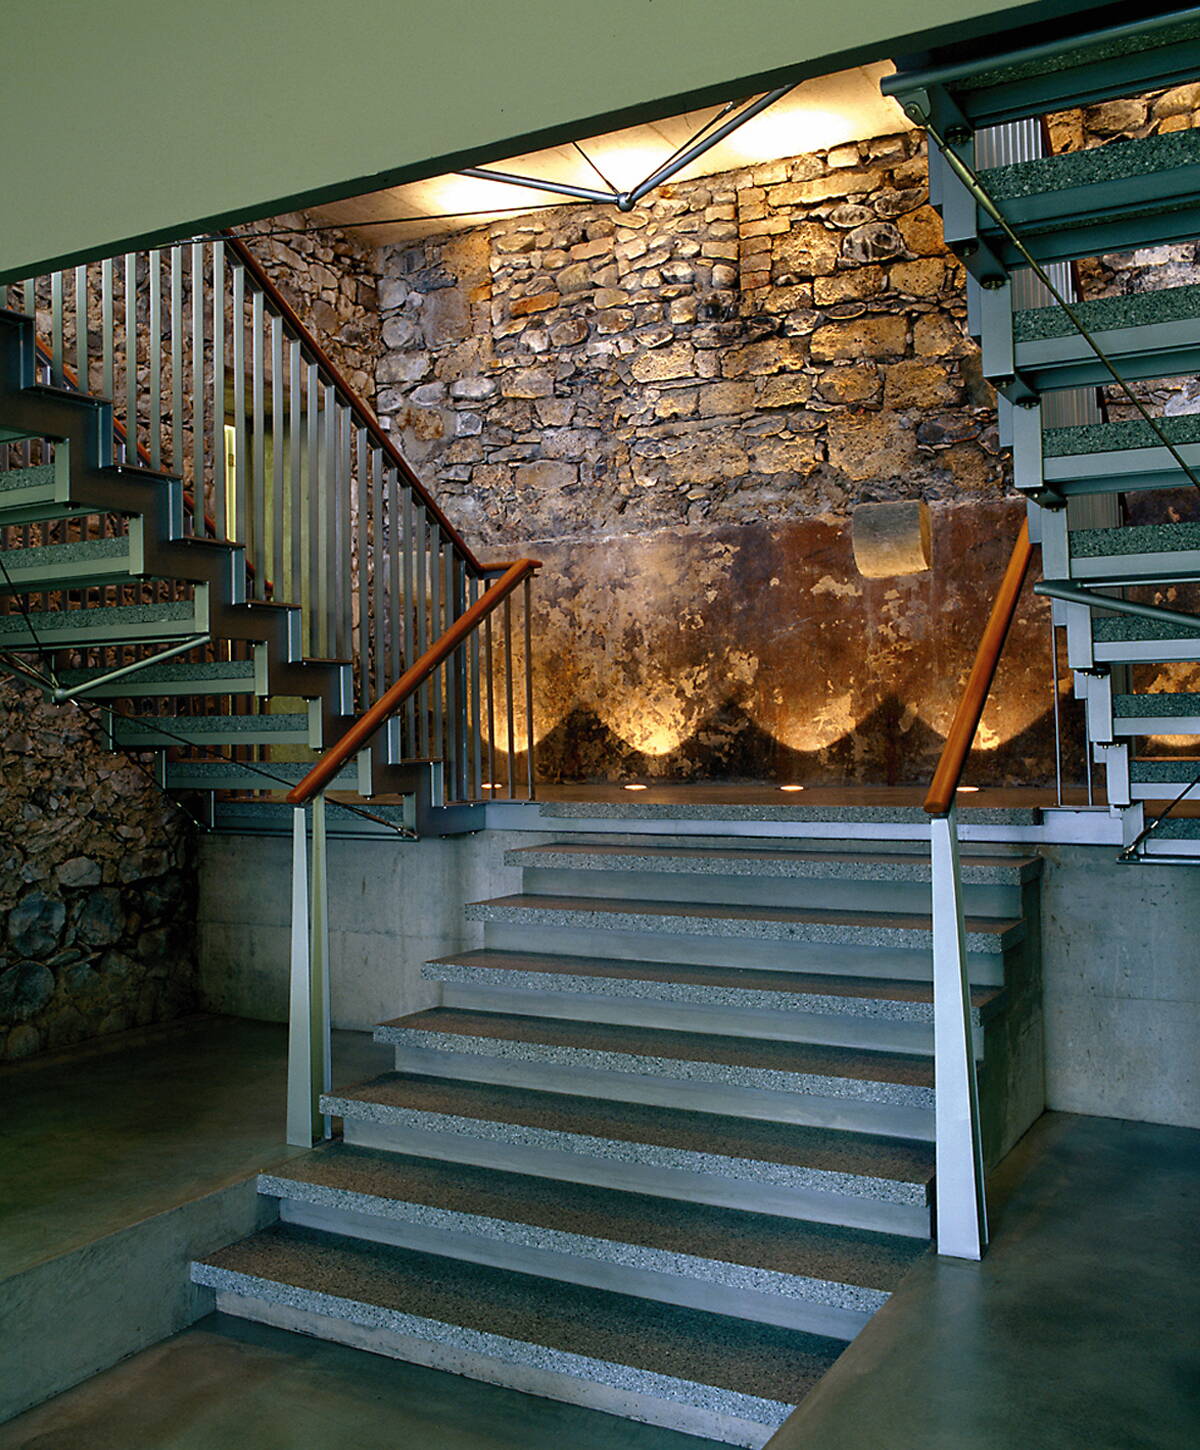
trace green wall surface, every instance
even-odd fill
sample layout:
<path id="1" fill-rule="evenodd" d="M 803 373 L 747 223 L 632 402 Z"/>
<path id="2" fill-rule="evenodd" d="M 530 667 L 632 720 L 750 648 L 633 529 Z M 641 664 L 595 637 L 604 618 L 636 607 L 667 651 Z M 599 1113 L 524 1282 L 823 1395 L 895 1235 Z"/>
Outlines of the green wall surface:
<path id="1" fill-rule="evenodd" d="M 379 0 L 8 0 L 3 6 L 6 71 L 0 102 L 3 120 L 5 201 L 0 238 L 0 279 L 190 234 L 200 229 L 358 193 L 680 109 L 921 47 L 1046 16 L 1094 8 L 1068 0 L 1015 7 L 992 0 L 924 0 L 918 8 L 889 5 L 877 0 L 592 0 L 519 0 L 505 4 L 449 0 L 417 6 Z"/>

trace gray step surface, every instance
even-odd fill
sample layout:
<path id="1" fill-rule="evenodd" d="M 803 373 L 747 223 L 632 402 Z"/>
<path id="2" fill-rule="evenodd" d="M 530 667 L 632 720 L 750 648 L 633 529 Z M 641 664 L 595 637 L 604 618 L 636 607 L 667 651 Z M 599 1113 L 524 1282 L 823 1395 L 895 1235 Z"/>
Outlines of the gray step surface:
<path id="1" fill-rule="evenodd" d="M 633 1164 L 722 1179 L 702 1202 L 729 1202 L 719 1191 L 736 1182 L 753 1184 L 758 1195 L 770 1187 L 922 1208 L 933 1171 L 933 1149 L 928 1143 L 873 1135 L 518 1088 L 392 1072 L 324 1096 L 323 1110 L 346 1118 L 348 1127 L 365 1124 L 440 1134 L 443 1140 L 461 1139 L 457 1161 L 472 1161 L 467 1155 L 469 1143 L 542 1149 L 541 1167 L 520 1170 L 573 1181 L 596 1181 L 595 1177 L 578 1178 L 578 1163 L 590 1163 L 606 1187 L 615 1166 Z M 680 1183 L 690 1193 L 700 1179 Z"/>
<path id="2" fill-rule="evenodd" d="M 1179 522 L 1100 529 L 1076 530 L 1070 534 L 1070 550 L 1073 558 L 1094 558 L 1120 556 L 1155 555 L 1200 550 L 1200 522 Z"/>
<path id="3" fill-rule="evenodd" d="M 170 641 L 205 632 L 203 604 L 197 600 L 161 603 L 96 607 L 31 613 L 28 623 L 20 613 L 0 614 L 0 644 L 15 649 L 33 648 L 30 626 L 37 639 L 53 650 L 93 644 L 115 644 L 153 640 Z"/>
<path id="4" fill-rule="evenodd" d="M 6 570 L 12 581 L 12 588 L 37 592 L 130 582 L 139 566 L 130 536 L 77 541 L 6 550 L 4 556 Z M 0 576 L 0 588 L 8 587 Z"/>
<path id="5" fill-rule="evenodd" d="M 1135 694 L 1113 694 L 1113 716 L 1118 719 L 1136 719 L 1161 720 L 1166 727 L 1162 733 L 1174 733 L 1169 728 L 1173 721 L 1200 717 L 1200 694 L 1181 692 L 1156 692 Z"/>
<path id="6" fill-rule="evenodd" d="M 1200 616 L 1197 620 L 1197 627 L 1194 631 L 1185 626 L 1166 621 L 1129 616 L 1092 616 L 1093 638 L 1099 643 L 1113 643 L 1151 641 L 1193 641 L 1200 638 Z"/>
<path id="7" fill-rule="evenodd" d="M 813 1044 L 443 1008 L 435 1008 L 381 1024 L 375 1031 L 376 1040 L 404 1048 L 417 1047 L 438 1052 L 504 1059 L 508 1061 L 583 1067 L 602 1073 L 607 1071 L 825 1097 L 847 1098 L 933 1109 L 932 1064 L 927 1057 Z"/>
<path id="8" fill-rule="evenodd" d="M 761 1443 L 832 1364 L 843 1346 L 840 1342 L 584 1287 L 569 1289 L 537 1277 L 289 1226 L 275 1226 L 194 1264 L 193 1280 L 222 1290 L 421 1340 L 503 1361 L 559 1373 L 708 1413 L 717 1432 L 731 1421 L 761 1426 Z"/>
<path id="9" fill-rule="evenodd" d="M 1175 759 L 1171 760 L 1135 760 L 1130 763 L 1130 780 L 1136 784 L 1152 784 L 1185 785 L 1200 776 L 1200 759 Z"/>
<path id="10" fill-rule="evenodd" d="M 1045 429 L 1043 433 L 1043 456 L 1048 459 L 1094 454 L 1157 449 L 1163 446 L 1153 430 L 1142 418 L 1117 422 Z M 1156 420 L 1165 437 L 1174 445 L 1200 444 L 1200 413 L 1160 418 Z M 1186 483 L 1186 478 L 1180 473 L 1178 483 Z"/>
<path id="11" fill-rule="evenodd" d="M 933 1023 L 932 989 L 929 983 L 702 965 L 636 961 L 557 954 L 480 949 L 446 956 L 427 963 L 423 975 L 432 980 L 463 983 L 488 982 L 538 993 L 576 991 L 770 1010 L 846 1014 L 914 1022 Z M 977 1023 L 998 1007 L 1004 988 L 992 986 L 972 987 L 972 1012 Z"/>
<path id="12" fill-rule="evenodd" d="M 929 853 L 887 852 L 854 852 L 804 849 L 722 848 L 648 844 L 644 846 L 560 842 L 546 845 L 513 849 L 504 854 L 505 865 L 559 870 L 638 871 L 725 876 L 753 876 L 769 878 L 838 879 L 879 882 L 908 881 L 927 884 L 932 878 Z M 1040 858 L 965 855 L 961 862 L 963 884 L 1018 884 L 1034 879 L 1041 869 Z"/>
<path id="13" fill-rule="evenodd" d="M 113 721 L 112 733 L 116 745 L 123 748 L 142 749 L 167 748 L 182 739 L 199 744 L 222 744 L 239 745 L 254 744 L 283 745 L 294 744 L 319 748 L 321 742 L 310 740 L 310 722 L 307 714 L 247 714 L 237 715 L 203 715 L 117 716 Z"/>
<path id="14" fill-rule="evenodd" d="M 580 800 L 553 800 L 539 802 L 539 816 L 549 819 L 589 819 L 687 821 L 798 822 L 840 824 L 928 824 L 928 816 L 920 806 L 763 804 L 726 802 L 689 802 L 656 800 L 649 799 L 610 801 Z M 1040 824 L 1041 814 L 1039 807 L 976 807 L 962 801 L 959 818 L 965 823 L 981 825 L 1019 826 Z"/>
<path id="15" fill-rule="evenodd" d="M 611 1267 L 707 1281 L 731 1290 L 803 1300 L 867 1314 L 878 1308 L 925 1247 L 920 1242 L 897 1236 L 698 1204 L 332 1143 L 259 1176 L 259 1191 L 290 1201 L 373 1216 L 514 1248 L 592 1259 Z"/>
<path id="16" fill-rule="evenodd" d="M 181 760 L 167 763 L 166 784 L 169 789 L 190 790 L 238 789 L 243 790 L 286 791 L 303 779 L 315 762 L 303 763 L 269 761 L 248 763 Z M 351 792 L 357 790 L 359 781 L 357 768 L 352 762 L 329 782 L 328 789 Z"/>
<path id="17" fill-rule="evenodd" d="M 981 183 L 996 203 L 1015 203 L 1067 194 L 1085 188 L 1105 187 L 1134 178 L 1150 183 L 1153 178 L 1186 171 L 1200 163 L 1200 131 L 1191 129 L 1135 140 L 1125 140 L 1102 146 L 984 169 L 980 174 Z"/>
<path id="18" fill-rule="evenodd" d="M 922 949 L 932 946 L 931 924 L 928 915 L 729 905 L 705 906 L 695 903 L 516 894 L 467 905 L 466 919 L 524 925 L 731 937 Z M 998 954 L 1022 941 L 1025 926 L 1020 920 L 967 918 L 966 941 L 968 951 Z"/>
<path id="19" fill-rule="evenodd" d="M 1071 309 L 1091 332 L 1096 333 L 1128 328 L 1161 325 L 1182 320 L 1200 319 L 1200 285 L 1193 284 L 1144 293 L 1072 302 Z M 1015 312 L 1013 319 L 1013 338 L 1018 343 L 1078 336 L 1076 325 L 1059 305 Z"/>
<path id="20" fill-rule="evenodd" d="M 89 698 L 130 698 L 164 696 L 220 696 L 230 694 L 250 694 L 256 692 L 256 666 L 254 660 L 196 661 L 175 659 L 156 664 L 149 663 L 135 673 L 112 683 L 87 692 Z M 60 678 L 64 686 L 71 688 L 85 686 L 109 673 L 109 667 L 60 671 Z"/>

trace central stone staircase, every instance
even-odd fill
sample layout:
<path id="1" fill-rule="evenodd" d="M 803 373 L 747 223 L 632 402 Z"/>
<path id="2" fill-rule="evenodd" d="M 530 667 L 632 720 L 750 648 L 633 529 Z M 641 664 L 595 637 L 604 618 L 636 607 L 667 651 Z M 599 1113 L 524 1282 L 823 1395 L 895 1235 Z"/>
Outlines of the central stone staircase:
<path id="1" fill-rule="evenodd" d="M 929 1242 L 934 1098 L 928 855 L 903 843 L 673 836 L 586 835 L 508 852 L 505 864 L 522 869 L 523 892 L 467 907 L 483 943 L 425 965 L 441 1005 L 378 1026 L 375 1038 L 395 1047 L 395 1071 L 328 1094 L 322 1107 L 344 1123 L 344 1136 L 260 1176 L 259 1191 L 279 1201 L 279 1223 L 193 1266 L 226 1312 L 736 1445 L 761 1446 L 879 1307 Z M 974 1028 L 989 1159 L 1001 1155 L 1041 1109 L 1036 896 L 1040 861 L 990 850 L 964 858 Z"/>

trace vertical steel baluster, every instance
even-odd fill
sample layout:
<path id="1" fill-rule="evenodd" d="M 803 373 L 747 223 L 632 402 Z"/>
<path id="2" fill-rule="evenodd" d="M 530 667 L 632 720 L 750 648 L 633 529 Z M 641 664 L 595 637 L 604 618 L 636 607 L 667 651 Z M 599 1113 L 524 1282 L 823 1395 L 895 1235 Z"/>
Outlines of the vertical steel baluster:
<path id="1" fill-rule="evenodd" d="M 226 413 L 225 346 L 225 244 L 218 240 L 212 244 L 212 413 L 210 434 L 213 482 L 213 512 L 215 519 L 215 531 L 227 538 L 232 537 L 236 514 L 233 493 L 233 481 L 227 477 L 224 428 Z"/>
<path id="2" fill-rule="evenodd" d="M 532 801 L 535 797 L 534 730 L 533 710 L 534 706 L 532 641 L 531 628 L 531 580 L 527 575 L 523 587 L 525 666 L 525 702 L 527 799 Z"/>
<path id="3" fill-rule="evenodd" d="M 302 346 L 299 339 L 289 339 L 289 470 L 290 474 L 289 559 L 288 599 L 304 608 L 303 584 L 303 549 L 305 516 L 302 503 L 303 487 L 303 404 L 301 384 L 302 368 Z"/>
<path id="4" fill-rule="evenodd" d="M 465 642 L 457 652 L 456 687 L 458 694 L 458 703 L 456 731 L 458 736 L 459 768 L 462 796 L 464 800 L 470 800 L 469 679 L 469 645 Z M 455 581 L 454 604 L 454 619 L 460 618 L 467 606 L 467 576 L 464 562 L 452 546 L 451 558 Z"/>
<path id="5" fill-rule="evenodd" d="M 112 258 L 105 258 L 101 265 L 102 360 L 101 383 L 101 396 L 111 400 L 114 395 L 114 263 Z"/>
<path id="6" fill-rule="evenodd" d="M 374 668 L 374 691 L 372 702 L 380 697 L 386 688 L 385 676 L 390 634 L 394 624 L 389 608 L 391 589 L 391 540 L 384 535 L 390 526 L 385 519 L 384 482 L 381 450 L 371 446 L 368 456 L 370 483 L 368 494 L 371 504 L 371 558 L 368 572 L 369 598 L 369 616 L 372 621 Z"/>
<path id="7" fill-rule="evenodd" d="M 304 512 L 304 526 L 307 531 L 305 557 L 307 585 L 307 654 L 318 655 L 320 634 L 317 619 L 318 614 L 320 521 L 318 516 L 319 492 L 318 484 L 320 445 L 319 416 L 319 373 L 316 364 L 309 364 L 307 370 L 307 419 L 306 474 Z"/>
<path id="8" fill-rule="evenodd" d="M 137 253 L 125 254 L 124 264 L 125 394 L 126 461 L 134 464 L 138 457 L 137 447 L 139 438 L 137 385 L 138 377 L 137 273 Z"/>
<path id="9" fill-rule="evenodd" d="M 88 266 L 84 264 L 75 268 L 76 370 L 81 390 L 87 394 L 91 391 L 89 368 Z"/>
<path id="10" fill-rule="evenodd" d="M 233 267 L 231 324 L 232 338 L 234 456 L 233 461 L 233 483 L 235 510 L 235 531 L 233 537 L 244 546 L 247 561 L 252 560 L 251 517 L 247 506 L 248 490 L 246 403 L 245 269 L 236 263 Z M 257 590 L 257 582 L 251 589 Z"/>
<path id="11" fill-rule="evenodd" d="M 507 778 L 507 798 L 515 799 L 514 753 L 515 749 L 514 732 L 514 699 L 511 594 L 503 600 L 504 614 L 505 682 L 506 698 Z"/>
<path id="12" fill-rule="evenodd" d="M 193 243 L 191 249 L 191 312 L 191 406 L 193 481 L 195 505 L 195 533 L 208 534 L 204 456 L 205 434 L 204 359 L 205 335 L 205 305 L 204 248 L 202 243 Z"/>
<path id="13" fill-rule="evenodd" d="M 459 785 L 460 750 L 457 736 L 459 695 L 458 669 L 461 656 L 461 650 L 455 650 L 447 659 L 444 666 L 445 682 L 445 734 L 444 751 L 446 764 L 444 777 L 455 799 L 461 799 Z M 454 548 L 451 541 L 447 540 L 442 545 L 441 561 L 443 584 L 443 609 L 442 632 L 449 628 L 456 613 L 454 566 Z"/>
<path id="14" fill-rule="evenodd" d="M 340 520 L 339 591 L 341 626 L 341 648 L 343 656 L 353 658 L 353 613 L 354 579 L 352 558 L 353 540 L 352 502 L 354 497 L 353 488 L 353 417 L 348 407 L 342 404 L 339 408 L 339 480 L 337 498 Z"/>
<path id="15" fill-rule="evenodd" d="M 444 630 L 443 609 L 442 539 L 440 525 L 435 523 L 430 527 L 429 546 L 429 583 L 430 589 L 429 622 L 429 638 L 426 645 L 439 639 Z M 443 701 L 446 672 L 444 664 L 434 674 L 430 682 L 432 711 L 431 744 L 433 758 L 445 760 Z"/>
<path id="16" fill-rule="evenodd" d="M 317 538 L 317 587 L 319 635 L 319 654 L 326 659 L 332 654 L 330 623 L 331 580 L 330 575 L 332 539 L 333 530 L 330 514 L 330 477 L 333 452 L 333 434 L 334 422 L 330 397 L 332 389 L 323 389 L 323 418 L 318 463 L 316 513 L 318 529 Z"/>
<path id="17" fill-rule="evenodd" d="M 393 631 L 392 680 L 399 678 L 402 659 L 405 669 L 416 658 L 412 651 L 414 627 L 414 546 L 412 492 L 406 483 L 403 492 L 403 510 L 400 539 L 402 577 L 397 580 L 397 596 L 394 617 L 401 625 Z M 405 707 L 407 754 L 414 759 L 419 753 L 415 730 L 416 714 L 415 700 L 410 696 Z M 390 471 L 389 496 L 389 516 L 396 528 L 397 498 L 399 486 L 398 470 Z"/>
<path id="18" fill-rule="evenodd" d="M 482 798 L 484 794 L 481 787 L 482 777 L 482 740 L 479 630 L 475 629 L 470 637 L 471 735 L 471 777 L 469 795 L 474 799 Z M 467 607 L 473 606 L 480 596 L 481 582 L 477 577 L 471 576 L 468 585 Z"/>
<path id="19" fill-rule="evenodd" d="M 275 600 L 286 599 L 284 581 L 285 541 L 284 520 L 284 444 L 283 391 L 283 318 L 272 313 L 271 320 L 271 415 L 270 429 L 272 470 L 272 574 Z"/>
<path id="20" fill-rule="evenodd" d="M 26 315 L 36 319 L 36 279 L 30 277 L 23 282 L 23 310 Z"/>
<path id="21" fill-rule="evenodd" d="M 64 275 L 61 270 L 51 273 L 51 326 L 52 382 L 59 387 L 64 386 Z"/>
<path id="22" fill-rule="evenodd" d="M 183 350 L 184 346 L 183 279 L 184 255 L 182 246 L 174 246 L 171 252 L 170 309 L 172 405 L 171 419 L 172 433 L 171 465 L 173 473 L 182 478 L 184 470 L 183 397 Z"/>
<path id="23" fill-rule="evenodd" d="M 370 464 L 367 452 L 367 436 L 365 428 L 355 428 L 357 446 L 355 452 L 356 467 L 351 471 L 355 482 L 354 496 L 357 512 L 355 531 L 358 555 L 354 591 L 357 597 L 358 617 L 358 655 L 360 674 L 360 707 L 365 710 L 371 699 L 371 676 L 372 611 L 370 607 L 369 531 L 370 487 Z M 353 609 L 350 622 L 353 628 Z"/>
<path id="24" fill-rule="evenodd" d="M 248 480 L 249 510 L 252 516 L 252 555 L 255 567 L 255 597 L 266 599 L 270 556 L 267 514 L 267 488 L 265 483 L 264 316 L 264 294 L 255 286 L 251 301 L 251 441 L 252 463 Z"/>
<path id="25" fill-rule="evenodd" d="M 417 628 L 413 655 L 407 663 L 412 663 L 424 653 L 427 647 L 428 598 L 426 565 L 429 534 L 427 515 L 422 505 L 417 511 L 418 517 L 416 543 L 416 592 Z M 431 759 L 430 702 L 430 685 L 426 680 L 417 693 L 417 718 L 420 759 Z"/>
<path id="26" fill-rule="evenodd" d="M 150 250 L 148 273 L 149 301 L 148 329 L 149 407 L 149 451 L 151 468 L 158 470 L 162 467 L 162 263 L 162 254 L 159 249 Z"/>
<path id="27" fill-rule="evenodd" d="M 496 785 L 496 738 L 495 715 L 494 674 L 494 652 L 492 616 L 489 612 L 484 621 L 488 752 L 488 785 L 493 792 Z"/>

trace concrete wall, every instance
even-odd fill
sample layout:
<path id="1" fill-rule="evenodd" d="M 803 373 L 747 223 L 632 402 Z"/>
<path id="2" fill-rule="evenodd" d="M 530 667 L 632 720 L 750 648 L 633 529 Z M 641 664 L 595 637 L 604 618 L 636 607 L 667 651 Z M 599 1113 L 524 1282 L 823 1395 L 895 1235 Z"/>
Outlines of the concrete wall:
<path id="1" fill-rule="evenodd" d="M 1113 847 L 1047 847 L 1042 901 L 1047 1107 L 1075 1112 L 1200 1127 L 1200 1004 L 1195 966 L 1200 930 L 1200 880 L 1185 868 L 1115 865 Z M 503 850 L 552 838 L 541 834 L 488 831 L 475 836 L 413 843 L 332 841 L 330 854 L 334 1019 L 338 1026 L 360 1028 L 435 1004 L 437 988 L 419 977 L 424 960 L 481 942 L 482 927 L 462 920 L 463 903 L 520 889 L 519 873 L 502 865 Z M 213 1010 L 272 1020 L 286 1018 L 290 846 L 285 840 L 213 835 L 202 840 L 200 856 L 200 978 L 205 1004 Z"/>

